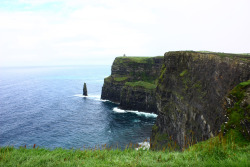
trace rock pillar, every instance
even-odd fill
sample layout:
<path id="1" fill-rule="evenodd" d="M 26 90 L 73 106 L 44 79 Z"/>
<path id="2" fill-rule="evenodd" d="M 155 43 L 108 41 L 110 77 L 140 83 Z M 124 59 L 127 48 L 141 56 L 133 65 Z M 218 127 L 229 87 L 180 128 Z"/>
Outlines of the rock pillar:
<path id="1" fill-rule="evenodd" d="M 83 90 L 83 94 L 84 96 L 88 96 L 87 93 L 87 88 L 86 83 L 84 83 Z"/>

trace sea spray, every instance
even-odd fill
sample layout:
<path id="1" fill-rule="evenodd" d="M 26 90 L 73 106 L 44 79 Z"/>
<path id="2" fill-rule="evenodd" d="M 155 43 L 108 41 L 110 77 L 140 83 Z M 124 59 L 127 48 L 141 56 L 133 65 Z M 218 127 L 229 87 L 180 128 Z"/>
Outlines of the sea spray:
<path id="1" fill-rule="evenodd" d="M 113 110 L 114 112 L 119 113 L 130 113 L 128 112 L 133 113 L 139 115 L 139 116 L 152 117 L 156 118 L 158 115 L 153 113 L 149 113 L 136 111 L 130 110 L 124 110 L 117 107 L 114 107 Z"/>

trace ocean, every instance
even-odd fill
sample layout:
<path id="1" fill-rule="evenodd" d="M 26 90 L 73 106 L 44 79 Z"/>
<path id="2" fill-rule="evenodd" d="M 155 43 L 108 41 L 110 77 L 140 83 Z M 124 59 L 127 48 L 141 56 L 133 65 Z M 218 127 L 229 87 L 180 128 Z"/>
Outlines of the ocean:
<path id="1" fill-rule="evenodd" d="M 35 144 L 41 148 L 54 149 L 58 147 L 69 149 L 75 149 L 94 148 L 105 144 L 109 146 L 117 146 L 122 149 L 130 143 L 139 143 L 149 139 L 151 133 L 151 129 L 156 119 L 156 115 L 152 114 L 134 111 L 127 111 L 119 109 L 118 105 L 109 101 L 100 99 L 102 86 L 105 78 L 111 74 L 111 66 L 58 66 L 56 67 L 18 67 L 0 68 L 0 146 L 11 146 L 18 147 L 26 145 L 30 147 Z M 83 85 L 85 81 L 87 83 L 88 93 L 88 97 L 82 96 Z"/>

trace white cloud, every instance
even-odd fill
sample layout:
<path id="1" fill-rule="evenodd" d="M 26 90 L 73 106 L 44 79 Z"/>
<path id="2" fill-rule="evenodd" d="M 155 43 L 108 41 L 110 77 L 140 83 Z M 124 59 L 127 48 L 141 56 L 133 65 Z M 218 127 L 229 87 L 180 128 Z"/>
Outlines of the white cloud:
<path id="1" fill-rule="evenodd" d="M 8 65 L 46 65 L 74 63 L 94 63 L 100 60 L 100 63 L 111 64 L 114 58 L 125 53 L 128 55 L 163 55 L 165 51 L 174 50 L 205 50 L 231 52 L 250 52 L 248 45 L 250 42 L 250 23 L 249 19 L 250 13 L 248 9 L 250 2 L 246 0 L 232 1 L 234 0 L 212 0 L 208 1 L 192 0 L 157 0 L 153 1 L 147 0 L 129 0 L 125 1 L 117 0 L 70 0 L 19 0 L 15 8 L 11 10 L 0 8 L 0 18 L 1 22 L 0 27 L 0 66 Z M 25 4 L 29 6 L 24 8 L 20 4 Z"/>

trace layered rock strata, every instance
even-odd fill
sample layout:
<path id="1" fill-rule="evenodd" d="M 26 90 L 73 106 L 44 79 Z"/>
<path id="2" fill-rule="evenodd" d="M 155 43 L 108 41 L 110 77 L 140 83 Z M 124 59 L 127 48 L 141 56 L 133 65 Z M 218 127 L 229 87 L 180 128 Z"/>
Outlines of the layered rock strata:
<path id="1" fill-rule="evenodd" d="M 159 79 L 156 92 L 156 98 L 158 113 L 156 124 L 153 128 L 151 138 L 151 147 L 157 149 L 161 149 L 169 146 L 181 149 L 195 143 L 195 142 L 205 140 L 218 134 L 222 124 L 228 120 L 224 106 L 226 96 L 235 86 L 241 82 L 249 80 L 250 76 L 250 56 L 215 53 L 203 53 L 178 51 L 180 52 L 169 52 L 165 54 L 163 66 Z"/>

